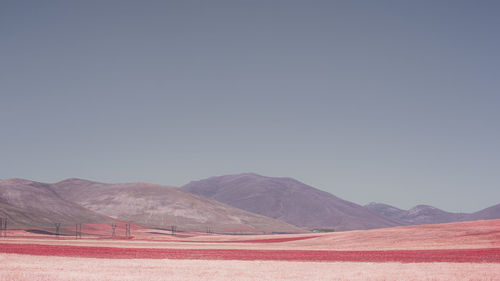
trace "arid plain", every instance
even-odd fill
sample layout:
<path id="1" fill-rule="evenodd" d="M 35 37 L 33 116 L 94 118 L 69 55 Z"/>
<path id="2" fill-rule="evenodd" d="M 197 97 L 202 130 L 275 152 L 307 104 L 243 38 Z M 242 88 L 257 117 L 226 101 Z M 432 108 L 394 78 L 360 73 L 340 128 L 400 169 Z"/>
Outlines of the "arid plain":
<path id="1" fill-rule="evenodd" d="M 500 220 L 483 220 L 479 221 L 400 227 L 331 233 L 286 234 L 278 235 L 223 235 L 189 232 L 179 232 L 172 236 L 169 230 L 138 228 L 132 228 L 132 238 L 124 239 L 118 227 L 115 239 L 97 233 L 84 235 L 82 239 L 69 236 L 42 235 L 12 230 L 0 242 L 0 280 L 247 280 L 500 280 Z M 84 226 L 83 231 L 87 230 L 98 229 L 97 225 Z M 103 225 L 101 230 L 106 230 L 107 225 Z"/>

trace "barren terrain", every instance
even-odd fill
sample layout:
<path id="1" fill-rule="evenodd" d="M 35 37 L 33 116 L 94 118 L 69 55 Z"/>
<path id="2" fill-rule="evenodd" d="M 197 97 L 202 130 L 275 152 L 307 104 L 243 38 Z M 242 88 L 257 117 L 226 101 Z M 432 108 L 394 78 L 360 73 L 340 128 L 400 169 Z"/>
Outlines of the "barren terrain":
<path id="1" fill-rule="evenodd" d="M 27 255 L 7 254 L 0 254 L 0 281 L 23 280 L 43 281 L 62 280 L 80 281 L 95 280 L 173 280 L 177 281 L 194 280 L 298 280 L 381 281 L 422 280 L 443 281 L 454 280 L 458 281 L 481 280 L 494 281 L 499 280 L 500 263 L 399 263 L 395 262 L 385 263 L 361 262 L 300 262 L 278 261 L 200 260 L 144 259 L 102 259 L 88 258 L 40 257 Z"/>
<path id="2" fill-rule="evenodd" d="M 92 226 L 93 233 L 87 233 L 89 228 L 84 228 L 84 239 L 75 239 L 69 236 L 60 237 L 30 233 L 20 230 L 9 230 L 8 236 L 0 239 L 0 280 L 205 280 L 500 280 L 500 220 L 481 221 L 417 226 L 410 226 L 362 231 L 276 235 L 223 235 L 189 232 L 172 235 L 168 230 L 133 228 L 133 238 L 111 237 L 95 233 L 100 227 Z M 109 231 L 104 225 L 101 230 Z"/>

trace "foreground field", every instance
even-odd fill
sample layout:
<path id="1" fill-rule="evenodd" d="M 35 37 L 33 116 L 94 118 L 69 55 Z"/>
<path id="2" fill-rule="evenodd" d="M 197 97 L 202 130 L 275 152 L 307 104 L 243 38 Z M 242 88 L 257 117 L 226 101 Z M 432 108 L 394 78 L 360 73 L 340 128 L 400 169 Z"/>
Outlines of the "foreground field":
<path id="1" fill-rule="evenodd" d="M 275 261 L 236 261 L 176 260 L 126 259 L 128 260 L 52 257 L 42 257 L 26 255 L 6 254 L 0 254 L 0 281 L 23 280 L 67 280 L 71 281 L 90 280 L 212 280 L 304 280 L 375 281 L 418 280 L 441 281 L 450 280 L 463 281 L 478 280 L 495 281 L 500 280 L 500 264 L 465 263 L 371 263 L 349 262 L 297 262 Z"/>
<path id="2" fill-rule="evenodd" d="M 430 280 L 434 281 L 449 280 L 471 280 L 500 281 L 500 220 L 389 228 L 365 231 L 351 231 L 342 233 L 238 236 L 195 233 L 184 233 L 173 236 L 162 230 L 136 229 L 132 239 L 113 239 L 103 236 L 87 236 L 82 239 L 27 234 L 22 231 L 10 231 L 8 237 L 0 239 L 0 281 L 5 280 L 382 280 Z"/>

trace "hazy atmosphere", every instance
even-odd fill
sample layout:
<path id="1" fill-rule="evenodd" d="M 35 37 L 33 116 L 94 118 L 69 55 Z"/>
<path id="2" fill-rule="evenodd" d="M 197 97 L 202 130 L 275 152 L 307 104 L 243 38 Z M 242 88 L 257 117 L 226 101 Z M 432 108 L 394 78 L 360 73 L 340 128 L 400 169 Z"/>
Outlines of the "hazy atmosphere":
<path id="1" fill-rule="evenodd" d="M 191 181 L 218 175 L 252 172 L 268 176 L 291 177 L 355 203 L 382 202 L 402 208 L 428 204 L 450 211 L 473 212 L 500 202 L 500 69 L 500 1 L 249 1 L 0 1 L 0 179 L 19 177 L 48 183 L 76 177 L 105 182 L 145 182 L 181 186 Z"/>

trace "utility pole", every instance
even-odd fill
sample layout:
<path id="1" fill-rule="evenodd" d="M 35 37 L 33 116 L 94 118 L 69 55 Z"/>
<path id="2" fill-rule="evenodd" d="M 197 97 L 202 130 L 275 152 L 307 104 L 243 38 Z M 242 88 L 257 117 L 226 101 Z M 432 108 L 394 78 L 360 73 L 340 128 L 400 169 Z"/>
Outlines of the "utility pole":
<path id="1" fill-rule="evenodd" d="M 127 224 L 125 225 L 126 229 L 126 237 L 129 238 L 131 237 L 130 224 Z"/>
<path id="2" fill-rule="evenodd" d="M 117 226 L 117 224 L 113 223 L 111 224 L 112 230 L 112 238 L 115 238 L 116 234 L 115 230 Z"/>
<path id="3" fill-rule="evenodd" d="M 61 223 L 54 223 L 54 224 L 56 228 L 56 234 L 57 238 L 59 238 L 60 232 L 60 227 Z"/>
<path id="4" fill-rule="evenodd" d="M 0 237 L 7 237 L 7 218 L 0 218 Z"/>
<path id="5" fill-rule="evenodd" d="M 76 239 L 82 238 L 82 225 L 81 223 L 77 223 L 76 225 L 76 229 L 75 234 Z"/>
<path id="6" fill-rule="evenodd" d="M 173 225 L 171 227 L 171 235 L 174 236 L 175 235 L 176 227 L 177 226 Z"/>

